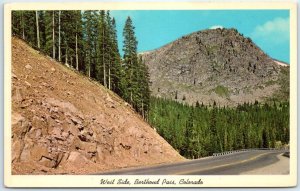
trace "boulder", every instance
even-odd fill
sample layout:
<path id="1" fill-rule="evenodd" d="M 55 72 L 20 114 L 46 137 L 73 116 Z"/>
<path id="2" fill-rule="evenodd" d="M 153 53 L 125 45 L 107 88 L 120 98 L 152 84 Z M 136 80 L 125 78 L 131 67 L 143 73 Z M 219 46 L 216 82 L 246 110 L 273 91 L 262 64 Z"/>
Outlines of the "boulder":
<path id="1" fill-rule="evenodd" d="M 82 142 L 81 145 L 82 149 L 89 153 L 96 153 L 97 151 L 97 144 L 95 143 Z"/>
<path id="2" fill-rule="evenodd" d="M 22 115 L 16 112 L 13 112 L 12 115 L 12 119 L 11 123 L 12 121 L 12 125 L 17 125 L 18 123 L 22 123 L 25 119 Z"/>
<path id="3" fill-rule="evenodd" d="M 71 153 L 70 151 L 70 154 L 67 160 L 67 162 L 71 162 L 79 165 L 82 165 L 88 162 L 88 160 L 85 156 L 80 153 L 76 151 L 72 151 Z"/>
<path id="4" fill-rule="evenodd" d="M 30 155 L 31 160 L 37 161 L 41 160 L 42 156 L 47 156 L 49 155 L 47 147 L 44 145 L 35 145 L 31 148 Z"/>
<path id="5" fill-rule="evenodd" d="M 50 158 L 43 156 L 42 156 L 41 160 L 39 162 L 40 164 L 49 168 L 52 168 L 56 166 L 56 161 L 51 158 Z"/>
<path id="6" fill-rule="evenodd" d="M 31 87 L 31 84 L 29 82 L 25 81 L 24 80 L 25 85 L 29 87 Z"/>
<path id="7" fill-rule="evenodd" d="M 24 145 L 21 140 L 17 139 L 16 139 L 14 140 L 13 141 L 12 146 L 13 150 L 12 151 L 12 162 L 19 162 L 20 160 L 20 156 L 24 147 Z"/>
<path id="8" fill-rule="evenodd" d="M 28 64 L 24 67 L 29 70 L 32 69 L 32 66 Z"/>

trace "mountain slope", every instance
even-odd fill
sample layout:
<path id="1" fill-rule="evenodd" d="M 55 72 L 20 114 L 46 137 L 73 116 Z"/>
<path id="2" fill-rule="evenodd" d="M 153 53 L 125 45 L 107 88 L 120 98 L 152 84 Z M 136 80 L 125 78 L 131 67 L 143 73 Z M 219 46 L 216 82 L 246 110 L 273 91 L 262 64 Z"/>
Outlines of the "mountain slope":
<path id="1" fill-rule="evenodd" d="M 268 56 L 248 38 L 246 38 L 235 29 L 216 29 L 200 31 L 187 35 L 160 48 L 155 50 L 146 52 L 141 54 L 149 69 L 151 83 L 151 90 L 153 95 L 159 97 L 164 97 L 191 104 L 198 102 L 206 104 L 211 104 L 215 101 L 221 105 L 234 105 L 245 102 L 263 101 L 272 96 L 282 94 L 281 84 L 287 84 L 282 82 L 288 81 L 289 73 L 289 66 L 275 61 Z M 283 96 L 288 97 L 288 94 Z"/>
<path id="2" fill-rule="evenodd" d="M 181 156 L 140 117 L 131 107 L 115 94 L 97 83 L 41 54 L 37 51 L 31 48 L 24 42 L 13 37 L 12 42 L 12 174 L 84 174 L 131 166 L 139 166 L 184 160 Z"/>

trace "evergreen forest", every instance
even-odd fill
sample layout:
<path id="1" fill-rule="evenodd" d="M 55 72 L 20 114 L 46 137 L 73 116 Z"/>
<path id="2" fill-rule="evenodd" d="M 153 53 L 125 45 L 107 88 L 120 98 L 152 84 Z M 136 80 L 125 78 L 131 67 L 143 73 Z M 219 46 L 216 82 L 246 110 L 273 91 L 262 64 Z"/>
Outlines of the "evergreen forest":
<path id="1" fill-rule="evenodd" d="M 211 155 L 217 153 L 227 151 L 255 148 L 280 148 L 285 144 L 289 144 L 289 102 L 277 102 L 260 104 L 257 102 L 251 104 L 245 103 L 236 107 L 218 107 L 215 102 L 212 106 L 203 105 L 197 102 L 195 106 L 190 106 L 170 100 L 159 98 L 151 97 L 150 106 L 150 114 L 149 123 L 156 128 L 160 135 L 164 137 L 180 154 L 188 158 L 198 158 Z"/>
<path id="2" fill-rule="evenodd" d="M 123 32 L 123 50 L 124 54 L 122 59 L 119 51 L 115 19 L 111 17 L 110 11 L 94 11 L 90 10 L 86 11 L 75 10 L 69 11 L 63 11 L 58 10 L 54 11 L 12 11 L 12 35 L 17 36 L 27 42 L 33 47 L 39 50 L 45 54 L 67 66 L 75 69 L 85 75 L 97 81 L 107 88 L 113 91 L 130 104 L 146 120 L 148 115 L 150 97 L 148 69 L 142 59 L 138 56 L 137 49 L 138 42 L 136 38 L 134 25 L 130 17 L 127 18 Z"/>

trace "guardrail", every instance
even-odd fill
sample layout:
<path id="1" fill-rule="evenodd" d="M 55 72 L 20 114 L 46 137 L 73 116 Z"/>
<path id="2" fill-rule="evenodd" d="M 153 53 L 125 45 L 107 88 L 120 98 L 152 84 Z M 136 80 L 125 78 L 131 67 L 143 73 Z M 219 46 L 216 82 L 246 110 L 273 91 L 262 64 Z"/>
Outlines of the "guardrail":
<path id="1" fill-rule="evenodd" d="M 284 149 L 268 148 L 252 148 L 250 149 L 243 149 L 239 150 L 229 151 L 218 153 L 213 153 L 212 157 L 213 156 L 220 156 L 232 154 L 242 152 L 244 152 L 256 150 L 273 150 L 284 151 L 288 152 L 288 156 L 289 154 L 289 149 Z"/>
<path id="2" fill-rule="evenodd" d="M 286 152 L 282 155 L 289 158 L 290 158 L 290 152 L 288 152 L 290 151 Z"/>

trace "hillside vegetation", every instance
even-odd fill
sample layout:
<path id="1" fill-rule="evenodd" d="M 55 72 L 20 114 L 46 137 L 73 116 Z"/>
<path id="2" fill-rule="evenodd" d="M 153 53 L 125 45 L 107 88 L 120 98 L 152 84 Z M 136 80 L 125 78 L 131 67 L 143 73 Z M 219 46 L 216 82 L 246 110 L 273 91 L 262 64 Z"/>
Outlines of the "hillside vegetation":
<path id="1" fill-rule="evenodd" d="M 189 158 L 197 158 L 211 155 L 219 152 L 252 148 L 278 148 L 283 145 L 289 143 L 289 102 L 274 102 L 271 104 L 260 104 L 256 102 L 252 104 L 246 103 L 233 108 L 231 107 L 221 107 L 216 105 L 206 106 L 197 102 L 196 106 L 190 106 L 186 104 L 182 104 L 175 101 L 159 98 L 152 97 L 150 103 L 150 123 L 157 128 L 159 133 L 182 155 Z"/>

